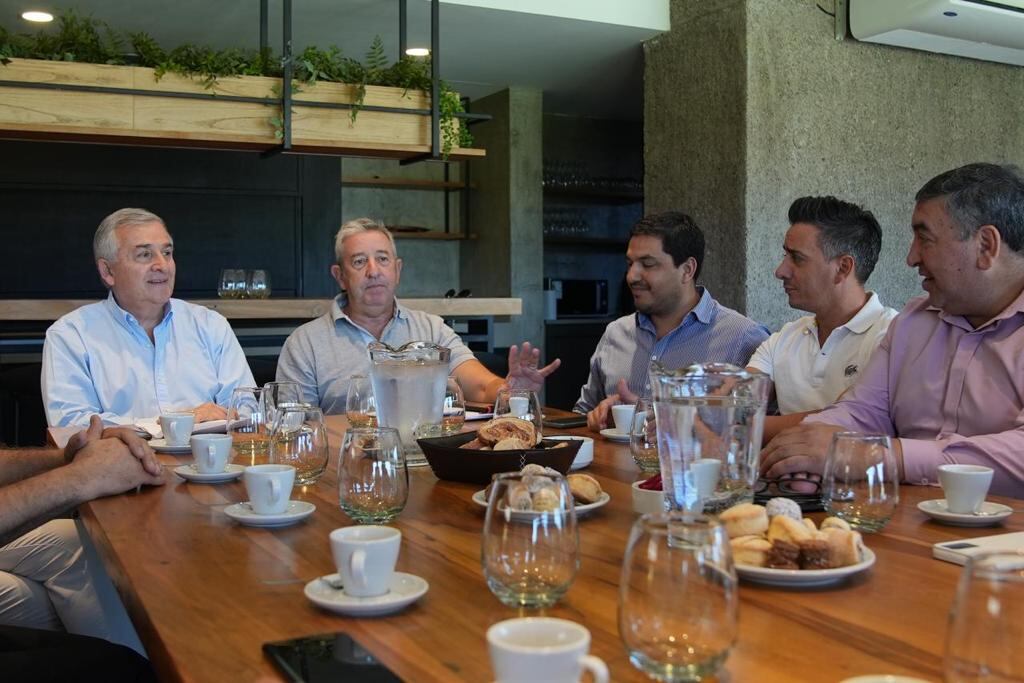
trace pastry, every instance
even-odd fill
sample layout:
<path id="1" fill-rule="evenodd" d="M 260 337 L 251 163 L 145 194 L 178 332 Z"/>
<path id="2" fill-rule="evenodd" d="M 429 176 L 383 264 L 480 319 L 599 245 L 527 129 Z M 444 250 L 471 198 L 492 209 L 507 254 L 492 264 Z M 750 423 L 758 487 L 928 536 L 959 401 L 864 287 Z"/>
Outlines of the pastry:
<path id="1" fill-rule="evenodd" d="M 530 445 L 537 443 L 536 428 L 532 422 L 514 417 L 503 417 L 490 420 L 480 427 L 477 433 L 477 438 L 485 444 L 493 446 L 504 439 L 511 438 L 517 438 Z"/>
<path id="2" fill-rule="evenodd" d="M 764 567 L 767 562 L 768 554 L 772 548 L 772 544 L 760 536 L 749 535 L 735 538 L 730 541 L 734 562 L 738 564 L 759 567 Z"/>
<path id="3" fill-rule="evenodd" d="M 562 475 L 555 469 L 534 463 L 529 463 L 522 468 L 520 474 L 524 476 L 531 475 L 543 475 L 551 477 L 557 477 Z"/>
<path id="4" fill-rule="evenodd" d="M 862 540 L 859 533 L 835 527 L 824 528 L 829 548 L 831 567 L 842 567 L 859 563 L 861 559 Z"/>
<path id="5" fill-rule="evenodd" d="M 548 487 L 538 490 L 532 497 L 532 509 L 535 511 L 551 511 L 560 509 L 562 505 L 560 497 L 556 488 L 552 487 Z"/>
<path id="6" fill-rule="evenodd" d="M 851 530 L 850 525 L 843 519 L 836 517 L 826 517 L 821 524 L 821 529 L 824 530 L 828 528 L 837 528 L 849 531 Z"/>
<path id="7" fill-rule="evenodd" d="M 554 482 L 550 477 L 545 474 L 526 474 L 521 477 L 522 484 L 525 484 L 532 495 L 544 488 L 550 488 L 555 486 Z"/>
<path id="8" fill-rule="evenodd" d="M 768 528 L 768 519 L 765 508 L 751 503 L 744 503 L 732 507 L 722 512 L 719 517 L 719 521 L 725 526 L 727 534 L 731 538 L 747 535 L 763 535 Z"/>
<path id="9" fill-rule="evenodd" d="M 801 569 L 826 569 L 831 567 L 831 558 L 829 545 L 827 541 L 811 538 L 800 542 L 798 546 L 800 550 L 799 560 L 799 565 Z"/>
<path id="10" fill-rule="evenodd" d="M 603 493 L 600 483 L 592 476 L 585 474 L 571 474 L 566 477 L 569 484 L 570 490 L 574 498 L 581 504 L 590 504 L 598 501 Z"/>
<path id="11" fill-rule="evenodd" d="M 522 482 L 512 482 L 506 491 L 506 505 L 513 510 L 527 511 L 533 508 L 532 498 L 527 486 Z"/>
<path id="12" fill-rule="evenodd" d="M 790 517 L 796 521 L 800 521 L 803 516 L 802 512 L 798 504 L 790 498 L 777 497 L 769 500 L 765 506 L 766 512 L 770 520 L 776 516 L 783 515 Z"/>
<path id="13" fill-rule="evenodd" d="M 493 446 L 493 451 L 523 450 L 531 448 L 531 444 L 528 442 L 516 437 L 508 437 L 496 442 Z"/>
<path id="14" fill-rule="evenodd" d="M 782 539 L 777 539 L 771 543 L 771 548 L 767 555 L 766 566 L 770 568 L 783 569 L 799 569 L 798 559 L 800 554 L 800 550 L 799 546 Z"/>
<path id="15" fill-rule="evenodd" d="M 781 540 L 796 545 L 801 541 L 813 538 L 813 532 L 804 525 L 802 521 L 798 521 L 786 516 L 779 515 L 773 518 L 768 529 L 767 537 L 769 541 Z"/>
<path id="16" fill-rule="evenodd" d="M 812 532 L 817 532 L 818 530 L 813 520 L 809 518 L 805 517 L 800 521 Z"/>
<path id="17" fill-rule="evenodd" d="M 474 439 L 462 445 L 458 448 L 465 449 L 480 450 L 486 445 L 478 439 L 474 437 Z"/>

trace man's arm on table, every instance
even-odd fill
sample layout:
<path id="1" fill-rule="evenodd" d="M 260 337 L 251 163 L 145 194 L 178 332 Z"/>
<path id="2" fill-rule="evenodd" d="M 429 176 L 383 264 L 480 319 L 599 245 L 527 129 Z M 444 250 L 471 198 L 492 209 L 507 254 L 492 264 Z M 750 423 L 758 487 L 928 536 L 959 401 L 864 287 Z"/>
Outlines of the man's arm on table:
<path id="1" fill-rule="evenodd" d="M 510 347 L 508 360 L 509 372 L 506 378 L 500 378 L 492 373 L 476 359 L 472 358 L 458 365 L 453 373 L 463 391 L 466 400 L 477 402 L 493 402 L 499 391 L 506 386 L 514 390 L 532 391 L 539 392 L 543 387 L 545 379 L 561 365 L 558 358 L 543 368 L 539 367 L 540 350 L 532 347 L 529 342 L 524 342 L 521 349 L 515 345 Z"/>

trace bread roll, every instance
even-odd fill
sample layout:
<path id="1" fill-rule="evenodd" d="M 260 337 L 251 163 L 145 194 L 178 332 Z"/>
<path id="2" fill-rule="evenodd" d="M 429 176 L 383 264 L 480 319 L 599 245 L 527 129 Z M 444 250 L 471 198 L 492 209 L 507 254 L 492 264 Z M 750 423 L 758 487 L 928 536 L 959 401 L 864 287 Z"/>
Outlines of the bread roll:
<path id="1" fill-rule="evenodd" d="M 548 487 L 538 490 L 532 497 L 532 506 L 534 511 L 551 511 L 560 509 L 562 505 L 559 494 L 554 487 Z"/>
<path id="2" fill-rule="evenodd" d="M 801 521 L 810 531 L 815 532 L 818 530 L 813 520 L 809 518 L 804 517 Z"/>
<path id="3" fill-rule="evenodd" d="M 836 517 L 826 517 L 821 524 L 821 529 L 824 530 L 828 528 L 837 528 L 849 531 L 851 530 L 850 525 L 843 519 Z"/>
<path id="4" fill-rule="evenodd" d="M 734 562 L 738 564 L 759 567 L 764 567 L 767 561 L 767 557 L 772 547 L 771 543 L 759 536 L 748 535 L 735 538 L 730 540 Z"/>
<path id="5" fill-rule="evenodd" d="M 504 439 L 511 438 L 517 438 L 532 446 L 537 442 L 536 428 L 532 422 L 514 417 L 502 417 L 488 421 L 480 427 L 477 433 L 477 438 L 484 444 L 493 446 Z"/>
<path id="6" fill-rule="evenodd" d="M 862 541 L 860 534 L 855 531 L 851 531 L 835 527 L 829 527 L 823 530 L 827 537 L 827 542 L 829 547 L 830 563 L 832 567 L 841 567 L 856 564 L 861 561 Z"/>
<path id="7" fill-rule="evenodd" d="M 773 518 L 768 529 L 767 537 L 769 541 L 781 540 L 796 545 L 801 541 L 813 538 L 813 532 L 804 525 L 802 521 L 798 521 L 786 516 L 779 515 Z"/>
<path id="8" fill-rule="evenodd" d="M 479 450 L 483 448 L 486 445 L 477 438 L 474 439 L 462 445 L 458 448 L 464 449 Z"/>
<path id="9" fill-rule="evenodd" d="M 768 528 L 768 519 L 765 508 L 751 503 L 744 503 L 732 507 L 722 512 L 719 517 L 719 521 L 724 525 L 730 538 L 735 538 L 746 535 L 763 535 Z"/>
<path id="10" fill-rule="evenodd" d="M 521 450 L 529 449 L 532 445 L 530 443 L 519 438 L 513 437 L 509 437 L 499 441 L 493 445 L 493 450 L 496 451 Z"/>
<path id="11" fill-rule="evenodd" d="M 569 484 L 570 490 L 575 500 L 582 504 L 588 504 L 596 502 L 599 500 L 603 492 L 599 482 L 592 476 L 585 474 L 571 474 L 566 477 Z"/>
<path id="12" fill-rule="evenodd" d="M 521 482 L 512 482 L 506 491 L 506 506 L 512 510 L 527 511 L 532 509 L 532 500 L 531 495 L 526 485 Z"/>

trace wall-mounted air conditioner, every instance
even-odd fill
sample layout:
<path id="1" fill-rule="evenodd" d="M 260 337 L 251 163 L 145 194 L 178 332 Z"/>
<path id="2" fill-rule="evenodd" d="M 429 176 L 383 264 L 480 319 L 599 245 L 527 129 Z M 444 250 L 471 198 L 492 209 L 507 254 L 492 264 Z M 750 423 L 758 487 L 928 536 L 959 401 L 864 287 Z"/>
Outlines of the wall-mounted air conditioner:
<path id="1" fill-rule="evenodd" d="M 850 33 L 859 40 L 900 46 L 915 49 L 1024 66 L 1024 0 L 849 0 Z"/>

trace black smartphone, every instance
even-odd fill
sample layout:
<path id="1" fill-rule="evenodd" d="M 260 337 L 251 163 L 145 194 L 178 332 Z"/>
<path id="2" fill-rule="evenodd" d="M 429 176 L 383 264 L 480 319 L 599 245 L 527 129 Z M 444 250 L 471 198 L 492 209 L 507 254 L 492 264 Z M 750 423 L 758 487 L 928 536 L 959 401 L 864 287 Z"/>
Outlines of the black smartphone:
<path id="1" fill-rule="evenodd" d="M 401 679 L 382 664 L 367 650 L 347 633 L 338 632 L 263 644 L 263 650 L 275 663 L 288 680 L 294 683 L 321 683 L 351 680 L 369 683 L 401 683 Z"/>
<path id="2" fill-rule="evenodd" d="M 585 426 L 587 425 L 587 419 L 585 415 L 575 415 L 566 417 L 548 418 L 543 420 L 543 425 L 550 428 L 563 429 Z"/>

